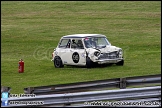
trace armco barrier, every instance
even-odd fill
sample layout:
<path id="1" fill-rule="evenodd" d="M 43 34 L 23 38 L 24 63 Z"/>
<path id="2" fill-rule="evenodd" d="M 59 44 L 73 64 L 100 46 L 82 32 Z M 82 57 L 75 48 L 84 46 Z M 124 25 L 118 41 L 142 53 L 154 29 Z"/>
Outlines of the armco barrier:
<path id="1" fill-rule="evenodd" d="M 9 102 L 13 103 L 13 101 L 16 102 L 24 101 L 28 102 L 34 101 L 32 102 L 40 101 L 44 104 L 40 105 L 41 106 L 67 106 L 65 105 L 72 106 L 126 106 L 124 107 L 132 105 L 133 106 L 159 106 L 157 107 L 161 106 L 161 86 L 156 86 L 152 87 L 148 87 L 136 88 L 132 88 L 113 90 L 107 90 L 97 91 L 83 92 L 71 93 L 59 94 L 41 95 L 34 97 L 30 97 L 12 98 L 8 98 Z M 26 106 L 25 102 L 24 104 L 14 104 L 6 106 L 7 107 L 19 107 Z M 28 104 L 28 106 L 29 106 L 31 107 L 32 106 Z"/>
<path id="2" fill-rule="evenodd" d="M 55 94 L 62 93 L 69 93 L 78 92 L 89 91 L 100 90 L 112 88 L 116 88 L 125 89 L 127 87 L 135 86 L 140 85 L 144 86 L 151 85 L 157 85 L 155 84 L 161 85 L 161 74 L 156 74 L 158 75 L 154 75 L 138 76 L 133 77 L 119 78 L 110 79 L 100 80 L 92 81 L 82 82 L 66 84 L 53 85 L 45 86 L 32 87 L 24 88 L 24 93 L 28 94 L 32 94 L 33 93 L 37 95 Z"/>
<path id="3" fill-rule="evenodd" d="M 1 84 L 1 93 L 4 92 L 8 92 L 9 93 L 11 89 L 10 87 L 2 86 Z"/>

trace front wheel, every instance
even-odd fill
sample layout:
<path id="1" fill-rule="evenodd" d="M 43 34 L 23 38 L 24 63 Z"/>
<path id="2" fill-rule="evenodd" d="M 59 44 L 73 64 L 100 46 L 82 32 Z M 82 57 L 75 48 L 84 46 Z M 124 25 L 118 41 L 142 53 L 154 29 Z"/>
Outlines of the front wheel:
<path id="1" fill-rule="evenodd" d="M 92 68 L 93 63 L 91 59 L 88 57 L 86 57 L 86 67 L 88 68 Z"/>
<path id="2" fill-rule="evenodd" d="M 54 65 L 56 68 L 60 68 L 64 67 L 64 66 L 60 57 L 56 56 L 54 59 Z"/>
<path id="3" fill-rule="evenodd" d="M 121 66 L 125 65 L 124 64 L 124 60 L 121 61 L 117 63 L 116 64 L 116 65 Z"/>

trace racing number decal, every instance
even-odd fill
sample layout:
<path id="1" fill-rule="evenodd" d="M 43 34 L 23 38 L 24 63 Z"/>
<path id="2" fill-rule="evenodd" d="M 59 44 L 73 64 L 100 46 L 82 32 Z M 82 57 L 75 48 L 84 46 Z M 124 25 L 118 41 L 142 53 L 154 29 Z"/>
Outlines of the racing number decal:
<path id="1" fill-rule="evenodd" d="M 72 58 L 74 62 L 74 63 L 78 63 L 80 58 L 79 59 L 79 54 L 76 52 L 74 52 L 72 56 Z"/>

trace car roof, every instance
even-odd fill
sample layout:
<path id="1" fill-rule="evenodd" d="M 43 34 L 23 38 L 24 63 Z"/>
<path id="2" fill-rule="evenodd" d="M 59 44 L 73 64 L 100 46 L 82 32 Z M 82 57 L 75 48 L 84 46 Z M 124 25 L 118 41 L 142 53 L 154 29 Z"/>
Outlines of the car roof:
<path id="1" fill-rule="evenodd" d="M 107 37 L 105 35 L 99 34 L 70 34 L 72 35 L 68 35 L 61 37 L 64 38 L 79 38 L 92 37 Z"/>

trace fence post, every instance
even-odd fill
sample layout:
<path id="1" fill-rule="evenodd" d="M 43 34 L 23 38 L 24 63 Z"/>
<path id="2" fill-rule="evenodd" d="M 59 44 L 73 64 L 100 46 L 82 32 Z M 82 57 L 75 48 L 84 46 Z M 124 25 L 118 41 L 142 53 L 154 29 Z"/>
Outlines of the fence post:
<path id="1" fill-rule="evenodd" d="M 34 87 L 27 87 L 29 88 L 24 88 L 24 93 L 27 94 L 32 94 L 34 91 Z"/>
<path id="2" fill-rule="evenodd" d="M 10 87 L 1 86 L 1 93 L 4 92 L 8 92 L 9 93 L 11 89 Z"/>
<path id="3" fill-rule="evenodd" d="M 125 89 L 126 87 L 126 78 L 120 78 L 120 86 L 119 84 L 120 88 L 121 89 Z"/>

